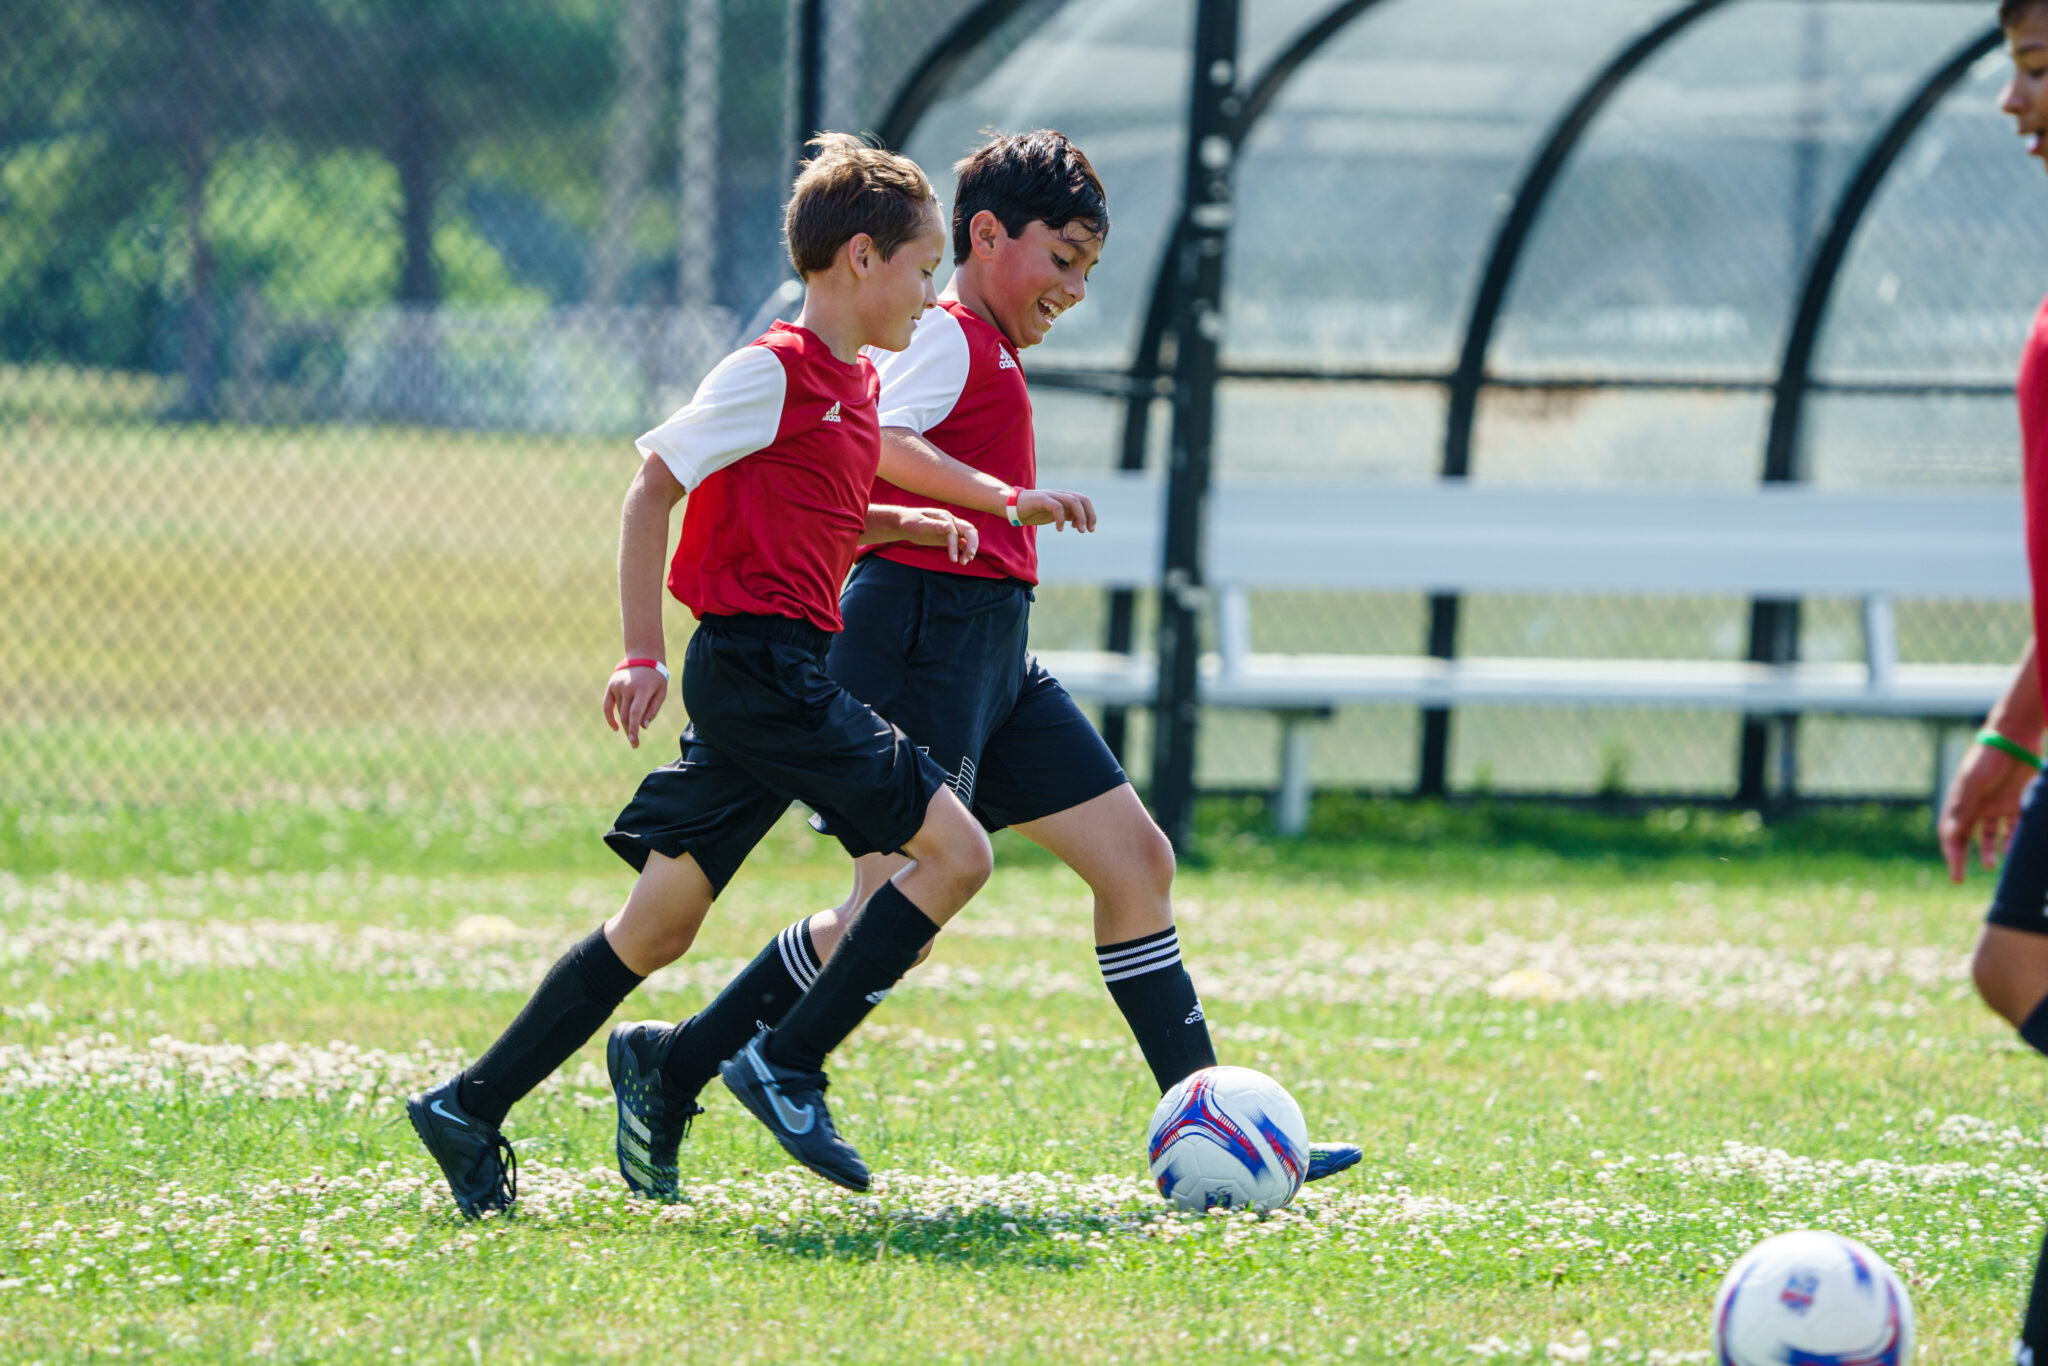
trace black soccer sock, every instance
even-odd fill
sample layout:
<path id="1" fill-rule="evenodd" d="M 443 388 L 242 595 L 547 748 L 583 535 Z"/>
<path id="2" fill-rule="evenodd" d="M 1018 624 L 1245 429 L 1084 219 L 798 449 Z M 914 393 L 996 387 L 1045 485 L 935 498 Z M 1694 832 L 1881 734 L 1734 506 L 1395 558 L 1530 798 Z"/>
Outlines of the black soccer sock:
<path id="1" fill-rule="evenodd" d="M 2019 1036 L 2038 1052 L 2048 1056 L 2048 998 L 2044 998 L 2018 1027 Z"/>
<path id="2" fill-rule="evenodd" d="M 762 1028 L 777 1025 L 818 977 L 820 966 L 806 918 L 788 926 L 701 1011 L 673 1028 L 665 1040 L 662 1073 L 669 1089 L 681 1098 L 694 1098 L 716 1073 L 721 1063 L 735 1054 Z"/>
<path id="3" fill-rule="evenodd" d="M 493 1125 L 502 1124 L 512 1105 L 562 1065 L 604 1024 L 618 1005 L 643 979 L 624 964 L 605 938 L 602 926 L 569 950 L 550 969 L 511 1025 L 459 1078 L 458 1101 L 466 1112 Z"/>
<path id="4" fill-rule="evenodd" d="M 849 1035 L 915 963 L 920 952 L 940 928 L 891 882 L 878 889 L 852 920 L 831 957 L 810 988 L 772 1032 L 767 1055 L 777 1065 L 807 1071 L 821 1071 L 824 1057 Z"/>
<path id="5" fill-rule="evenodd" d="M 2032 1366 L 2037 1359 L 2044 1365 L 2048 1366 L 2048 1238 L 2044 1238 L 2043 1246 L 2037 1262 L 2023 1321 L 2016 1361 L 2026 1366 Z"/>
<path id="6" fill-rule="evenodd" d="M 1163 1093 L 1195 1071 L 1217 1065 L 1201 1004 L 1181 958 L 1176 928 L 1171 928 L 1122 943 L 1097 947 L 1098 963 L 1105 983 L 1135 1038 Z"/>

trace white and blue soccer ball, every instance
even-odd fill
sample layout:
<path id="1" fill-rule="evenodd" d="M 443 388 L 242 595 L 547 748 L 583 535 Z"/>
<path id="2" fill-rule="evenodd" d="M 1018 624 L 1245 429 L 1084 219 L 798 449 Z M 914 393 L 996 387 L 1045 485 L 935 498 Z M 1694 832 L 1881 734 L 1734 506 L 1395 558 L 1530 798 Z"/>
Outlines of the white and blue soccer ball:
<path id="1" fill-rule="evenodd" d="M 1723 1281 L 1714 1308 L 1713 1335 L 1714 1360 L 1720 1366 L 1910 1366 L 1915 1352 L 1915 1319 L 1907 1289 L 1883 1258 L 1856 1240 L 1827 1232 L 1799 1231 L 1768 1238 L 1739 1260 Z"/>
<path id="2" fill-rule="evenodd" d="M 1152 1117 L 1148 1138 L 1150 1170 L 1163 1196 L 1182 1210 L 1221 1208 L 1267 1211 L 1285 1206 L 1301 1188 L 1308 1161 L 1307 1127 L 1300 1107 L 1280 1084 L 1257 1070 L 1233 1066 L 1218 1066 L 1197 1071 L 1165 1093 Z"/>

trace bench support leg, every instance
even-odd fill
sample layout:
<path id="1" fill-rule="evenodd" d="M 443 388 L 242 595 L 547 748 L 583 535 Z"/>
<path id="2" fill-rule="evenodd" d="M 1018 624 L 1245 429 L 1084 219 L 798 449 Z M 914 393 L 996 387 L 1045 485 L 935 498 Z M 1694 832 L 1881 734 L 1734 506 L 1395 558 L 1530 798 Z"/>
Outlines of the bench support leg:
<path id="1" fill-rule="evenodd" d="M 1933 790 L 1931 798 L 1932 818 L 1938 823 L 1946 793 L 1973 739 L 1973 732 L 1952 722 L 1933 722 L 1932 726 L 1934 742 Z"/>
<path id="2" fill-rule="evenodd" d="M 1304 835 L 1308 823 L 1311 795 L 1309 771 L 1311 749 L 1309 723 L 1326 720 L 1330 714 L 1327 710 L 1284 711 L 1278 714 L 1281 730 L 1280 781 L 1275 803 L 1275 823 L 1278 833 L 1291 838 Z"/>

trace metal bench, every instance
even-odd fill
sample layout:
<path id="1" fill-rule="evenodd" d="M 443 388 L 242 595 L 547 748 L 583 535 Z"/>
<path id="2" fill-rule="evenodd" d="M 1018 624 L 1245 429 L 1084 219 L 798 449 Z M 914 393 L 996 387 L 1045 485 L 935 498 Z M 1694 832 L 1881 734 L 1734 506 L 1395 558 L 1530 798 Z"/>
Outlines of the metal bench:
<path id="1" fill-rule="evenodd" d="M 2017 497 L 1979 494 L 1876 494 L 1784 486 L 1725 492 L 1477 487 L 1456 480 L 1418 487 L 1220 482 L 1210 496 L 1205 563 L 1220 648 L 1200 663 L 1203 705 L 1271 710 L 1283 721 L 1278 824 L 1297 833 L 1307 821 L 1309 721 L 1346 704 L 1703 707 L 1763 715 L 1817 713 L 1973 722 L 1989 708 L 2010 678 L 2011 663 L 1923 664 L 1900 662 L 1893 605 L 1896 598 L 2023 600 L 2029 592 Z M 1383 656 L 1260 653 L 1252 645 L 1251 590 L 1291 588 L 1395 592 L 1856 598 L 1863 603 L 1865 658 L 1854 663 Z M 1164 485 L 1148 475 L 1058 481 L 1092 496 L 1101 515 L 1097 534 L 1040 536 L 1041 572 L 1045 584 L 1140 588 L 1158 583 Z M 1077 697 L 1112 706 L 1148 706 L 1155 699 L 1157 659 L 1102 651 L 1047 651 L 1040 657 Z"/>

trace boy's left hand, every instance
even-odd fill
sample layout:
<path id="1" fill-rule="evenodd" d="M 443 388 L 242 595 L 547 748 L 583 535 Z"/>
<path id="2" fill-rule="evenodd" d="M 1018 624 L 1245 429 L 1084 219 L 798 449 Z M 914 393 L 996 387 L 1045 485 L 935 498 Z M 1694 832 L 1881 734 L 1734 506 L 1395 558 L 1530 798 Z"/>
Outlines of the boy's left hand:
<path id="1" fill-rule="evenodd" d="M 902 539 L 911 543 L 947 547 L 949 561 L 964 565 L 972 560 L 978 551 L 978 532 L 972 523 L 941 508 L 905 509 L 900 528 Z"/>
<path id="2" fill-rule="evenodd" d="M 667 682 L 656 669 L 639 667 L 621 668 L 614 672 L 608 681 L 603 700 L 605 722 L 615 731 L 623 729 L 630 746 L 638 749 L 642 732 L 653 722 L 665 699 Z"/>

